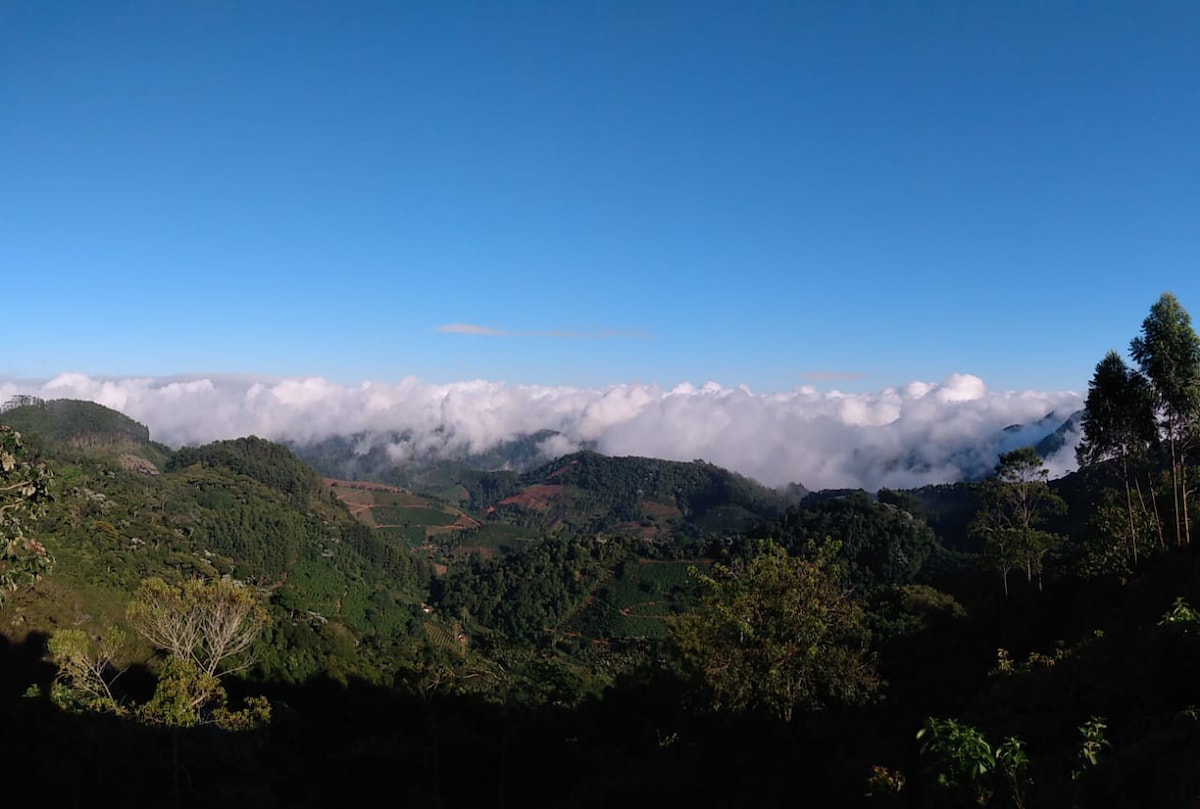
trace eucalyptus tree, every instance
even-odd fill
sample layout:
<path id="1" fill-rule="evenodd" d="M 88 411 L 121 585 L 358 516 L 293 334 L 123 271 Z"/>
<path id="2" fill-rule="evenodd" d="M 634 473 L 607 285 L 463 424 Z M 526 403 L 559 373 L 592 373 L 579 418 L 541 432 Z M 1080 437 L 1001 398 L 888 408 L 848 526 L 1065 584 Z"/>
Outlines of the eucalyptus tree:
<path id="1" fill-rule="evenodd" d="M 1200 338 L 1192 327 L 1189 315 L 1172 293 L 1163 293 L 1143 322 L 1140 335 L 1130 342 L 1130 355 L 1151 385 L 1154 405 L 1159 428 L 1169 447 L 1177 545 L 1191 542 L 1187 497 L 1186 460 L 1188 447 L 1195 435 L 1200 409 Z"/>
<path id="2" fill-rule="evenodd" d="M 1151 390 L 1145 377 L 1129 368 L 1117 351 L 1110 350 L 1097 365 L 1089 387 L 1082 423 L 1083 438 L 1076 451 L 1076 457 L 1080 466 L 1094 465 L 1110 460 L 1119 460 L 1124 488 L 1128 526 L 1128 551 L 1133 563 L 1137 564 L 1139 526 L 1143 521 L 1136 518 L 1131 484 L 1131 465 L 1143 456 L 1156 437 Z M 1142 512 L 1146 511 L 1139 484 L 1137 488 Z M 1157 525 L 1161 544 L 1161 525 Z"/>
<path id="3" fill-rule="evenodd" d="M 979 486 L 982 505 L 970 528 L 972 534 L 985 540 L 984 556 L 1001 572 L 1006 596 L 1008 592 L 1008 573 L 1015 568 L 1023 568 L 1030 583 L 1036 576 L 1040 589 L 1044 557 L 1062 541 L 1060 536 L 1045 530 L 1044 525 L 1051 516 L 1065 511 L 1066 504 L 1048 485 L 1049 472 L 1032 446 L 1001 454 L 992 476 Z"/>

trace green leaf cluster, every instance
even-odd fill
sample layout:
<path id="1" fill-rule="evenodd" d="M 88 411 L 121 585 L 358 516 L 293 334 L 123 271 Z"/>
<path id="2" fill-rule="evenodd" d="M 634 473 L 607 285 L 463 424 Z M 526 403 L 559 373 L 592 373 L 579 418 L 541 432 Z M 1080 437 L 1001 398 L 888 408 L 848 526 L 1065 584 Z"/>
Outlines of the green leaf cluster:
<path id="1" fill-rule="evenodd" d="M 784 547 L 768 542 L 755 557 L 695 573 L 703 591 L 693 610 L 672 619 L 671 647 L 684 669 L 710 692 L 713 708 L 731 710 L 757 710 L 790 722 L 794 712 L 818 709 L 831 704 L 858 704 L 871 698 L 881 686 L 868 645 L 863 609 L 840 583 L 832 565 L 837 545 L 826 546 L 815 560 L 789 555 Z"/>

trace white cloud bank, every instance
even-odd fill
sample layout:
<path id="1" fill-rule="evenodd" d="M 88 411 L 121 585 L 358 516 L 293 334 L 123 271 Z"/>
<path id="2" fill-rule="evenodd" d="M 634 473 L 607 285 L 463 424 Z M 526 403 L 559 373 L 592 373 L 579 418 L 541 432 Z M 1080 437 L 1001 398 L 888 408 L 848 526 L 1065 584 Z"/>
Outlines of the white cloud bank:
<path id="1" fill-rule="evenodd" d="M 528 386 L 482 381 L 437 385 L 410 378 L 394 383 L 337 384 L 321 378 L 269 379 L 214 376 L 183 378 L 97 378 L 66 372 L 48 381 L 0 380 L 0 403 L 17 394 L 96 401 L 148 425 L 154 439 L 173 446 L 252 435 L 302 444 L 331 436 L 396 431 L 410 433 L 411 441 L 391 447 L 396 456 L 411 453 L 452 455 L 489 450 L 504 440 L 546 429 L 561 433 L 544 445 L 548 455 L 564 454 L 589 441 L 606 454 L 650 456 L 678 460 L 704 459 L 774 486 L 797 481 L 810 488 L 903 488 L 961 480 L 993 466 L 999 452 L 1038 441 L 1083 404 L 1074 392 L 991 391 L 980 377 L 955 374 L 938 383 L 917 382 L 872 393 L 821 392 L 807 386 L 785 393 L 759 394 L 742 387 L 680 385 L 672 389 L 636 384 L 594 388 Z M 1057 475 L 1072 470 L 1076 436 L 1047 463 Z M 1053 413 L 1054 417 L 1016 432 L 1005 427 L 1032 424 Z"/>

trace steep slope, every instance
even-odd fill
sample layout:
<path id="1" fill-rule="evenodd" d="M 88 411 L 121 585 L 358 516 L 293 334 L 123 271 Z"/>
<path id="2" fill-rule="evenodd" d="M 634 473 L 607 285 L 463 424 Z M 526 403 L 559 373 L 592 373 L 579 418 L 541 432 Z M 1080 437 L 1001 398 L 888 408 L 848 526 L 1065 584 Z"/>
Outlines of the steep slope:
<path id="1" fill-rule="evenodd" d="M 294 681 L 322 673 L 335 657 L 340 665 L 366 673 L 387 665 L 387 646 L 405 642 L 427 592 L 427 575 L 407 547 L 391 543 L 363 526 L 286 447 L 255 438 L 221 442 L 169 455 L 153 475 L 120 462 L 131 450 L 154 445 L 128 419 L 98 406 L 24 404 L 2 415 L 15 415 L 53 473 L 52 501 L 34 529 L 56 560 L 52 572 L 34 587 L 13 595 L 0 614 L 0 626 L 18 635 L 76 625 L 99 634 L 109 624 L 122 625 L 127 598 L 143 579 L 231 576 L 257 585 L 269 598 L 274 621 L 258 650 L 258 676 Z M 75 439 L 81 435 L 100 436 L 82 452 Z"/>

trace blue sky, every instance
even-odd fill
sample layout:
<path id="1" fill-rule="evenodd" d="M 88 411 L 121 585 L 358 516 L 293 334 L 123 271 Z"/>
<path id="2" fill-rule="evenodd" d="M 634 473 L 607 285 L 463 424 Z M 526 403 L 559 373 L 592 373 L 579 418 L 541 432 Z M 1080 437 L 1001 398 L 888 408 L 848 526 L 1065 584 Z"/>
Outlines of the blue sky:
<path id="1" fill-rule="evenodd" d="M 411 375 L 435 384 L 477 379 L 555 387 L 716 382 L 766 392 L 812 386 L 862 392 L 960 373 L 981 376 L 993 390 L 1082 390 L 1107 348 L 1124 349 L 1159 293 L 1171 290 L 1200 317 L 1200 6 L 1191 3 L 239 2 L 15 2 L 0 5 L 0 261 L 9 349 L 0 354 L 0 377 L 48 379 L 64 371 L 119 376 L 221 373 L 393 382 Z"/>

